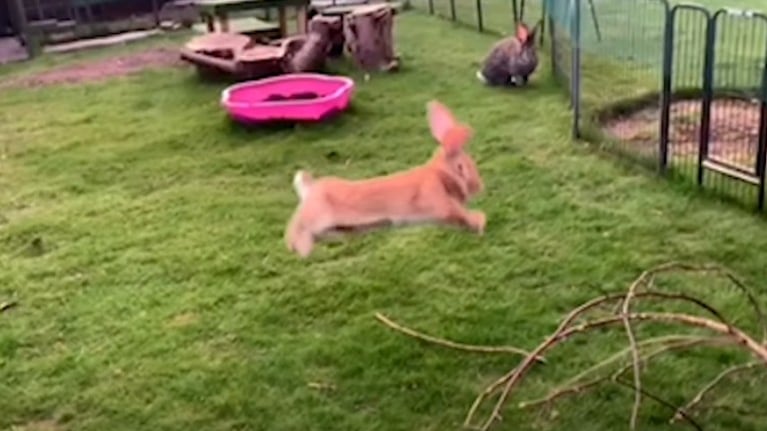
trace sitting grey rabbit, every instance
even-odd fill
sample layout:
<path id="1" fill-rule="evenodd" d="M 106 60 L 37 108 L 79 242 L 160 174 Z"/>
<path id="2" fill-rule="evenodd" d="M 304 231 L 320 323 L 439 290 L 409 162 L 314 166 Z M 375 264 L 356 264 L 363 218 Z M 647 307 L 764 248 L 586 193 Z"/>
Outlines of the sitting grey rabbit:
<path id="1" fill-rule="evenodd" d="M 515 35 L 506 37 L 495 44 L 484 61 L 482 69 L 477 71 L 476 75 L 479 80 L 487 85 L 493 86 L 520 85 L 527 84 L 529 76 L 536 70 L 538 63 L 535 42 L 536 33 L 540 24 L 540 21 L 531 31 L 525 23 L 518 23 Z"/>

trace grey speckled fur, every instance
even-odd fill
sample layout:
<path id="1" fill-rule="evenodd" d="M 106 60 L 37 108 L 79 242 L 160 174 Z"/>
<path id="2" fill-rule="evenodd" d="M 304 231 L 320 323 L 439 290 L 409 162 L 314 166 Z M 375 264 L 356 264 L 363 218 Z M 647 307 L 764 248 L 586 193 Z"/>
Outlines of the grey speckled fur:
<path id="1" fill-rule="evenodd" d="M 530 75 L 535 72 L 538 62 L 535 41 L 538 24 L 529 33 L 526 41 L 521 41 L 516 35 L 505 38 L 495 44 L 484 61 L 481 69 L 477 71 L 476 76 L 484 84 L 492 86 L 523 85 L 527 83 Z"/>

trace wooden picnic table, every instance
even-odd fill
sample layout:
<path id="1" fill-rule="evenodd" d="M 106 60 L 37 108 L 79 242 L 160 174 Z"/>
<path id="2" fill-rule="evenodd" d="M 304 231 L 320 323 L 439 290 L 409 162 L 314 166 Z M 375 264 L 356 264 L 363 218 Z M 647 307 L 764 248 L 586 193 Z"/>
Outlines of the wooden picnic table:
<path id="1" fill-rule="evenodd" d="M 198 8 L 206 23 L 209 32 L 215 32 L 216 28 L 215 21 L 219 21 L 219 28 L 221 32 L 230 32 L 229 13 L 253 10 L 268 10 L 272 8 L 278 9 L 279 19 L 279 26 L 280 32 L 283 37 L 287 36 L 287 18 L 286 9 L 289 7 L 295 8 L 297 14 L 296 18 L 299 35 L 306 33 L 307 23 L 307 10 L 310 4 L 310 0 L 195 0 L 194 3 Z"/>

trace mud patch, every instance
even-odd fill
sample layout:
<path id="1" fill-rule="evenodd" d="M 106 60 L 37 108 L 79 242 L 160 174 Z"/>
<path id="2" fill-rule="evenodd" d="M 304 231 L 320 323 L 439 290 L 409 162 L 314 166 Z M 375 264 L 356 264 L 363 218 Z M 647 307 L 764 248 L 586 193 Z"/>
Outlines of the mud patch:
<path id="1" fill-rule="evenodd" d="M 141 52 L 122 55 L 101 60 L 81 63 L 69 66 L 61 67 L 32 75 L 9 80 L 4 83 L 0 84 L 0 88 L 5 87 L 35 87 L 66 84 L 74 84 L 103 81 L 111 78 L 135 74 L 145 70 L 157 69 L 183 66 L 177 51 L 167 48 L 159 48 Z"/>
<path id="2" fill-rule="evenodd" d="M 760 121 L 760 102 L 740 99 L 719 99 L 712 102 L 711 111 L 711 121 L 708 156 L 748 171 L 755 171 Z M 631 146 L 632 150 L 639 152 L 656 152 L 660 139 L 660 128 L 661 112 L 659 106 L 651 106 L 607 120 L 603 125 L 604 132 L 609 136 Z M 699 149 L 699 141 L 701 130 L 701 119 L 702 101 L 698 99 L 673 102 L 670 109 L 669 150 L 670 158 L 697 160 Z"/>

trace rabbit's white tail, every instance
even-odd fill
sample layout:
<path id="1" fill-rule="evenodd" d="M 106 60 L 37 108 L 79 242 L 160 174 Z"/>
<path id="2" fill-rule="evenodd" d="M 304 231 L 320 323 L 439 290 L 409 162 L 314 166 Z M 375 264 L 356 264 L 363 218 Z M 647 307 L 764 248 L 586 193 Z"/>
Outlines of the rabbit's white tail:
<path id="1" fill-rule="evenodd" d="M 480 70 L 477 70 L 475 75 L 479 81 L 485 84 L 487 83 L 487 81 L 485 77 Z"/>
<path id="2" fill-rule="evenodd" d="M 313 182 L 313 177 L 307 172 L 302 170 L 298 170 L 294 176 L 293 183 L 294 188 L 298 196 L 301 201 L 305 200 L 305 199 L 308 194 L 310 187 Z"/>

